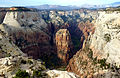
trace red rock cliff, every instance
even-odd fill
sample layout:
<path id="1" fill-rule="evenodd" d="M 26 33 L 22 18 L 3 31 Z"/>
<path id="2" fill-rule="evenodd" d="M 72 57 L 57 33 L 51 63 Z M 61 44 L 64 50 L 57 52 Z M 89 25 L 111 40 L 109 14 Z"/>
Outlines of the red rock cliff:
<path id="1" fill-rule="evenodd" d="M 66 29 L 59 29 L 61 30 L 57 31 L 56 36 L 56 44 L 58 57 L 63 60 L 63 62 L 67 63 L 72 53 L 72 47 L 73 49 L 71 38 L 71 36 L 68 30 Z"/>

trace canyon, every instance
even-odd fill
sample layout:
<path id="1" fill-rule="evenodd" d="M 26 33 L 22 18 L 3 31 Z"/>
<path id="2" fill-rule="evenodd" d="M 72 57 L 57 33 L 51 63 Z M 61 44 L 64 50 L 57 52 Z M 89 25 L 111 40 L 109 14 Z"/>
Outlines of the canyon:
<path id="1" fill-rule="evenodd" d="M 16 11 L 0 12 L 0 41 L 1 39 L 0 46 L 0 77 L 4 77 L 11 78 L 16 76 L 17 71 L 22 72 L 22 70 L 25 70 L 29 75 L 29 77 L 38 78 L 40 77 L 45 78 L 119 78 L 120 76 L 120 71 L 119 67 L 120 65 L 119 40 L 119 35 L 120 21 L 119 16 L 120 18 L 120 12 L 118 11 L 114 11 L 94 10 L 84 9 L 81 9 L 77 10 L 63 11 L 57 10 L 59 11 L 52 10 L 48 11 L 44 10 L 38 11 L 20 11 Z M 38 73 L 42 73 L 39 75 L 38 77 Z"/>
<path id="2" fill-rule="evenodd" d="M 119 38 L 119 16 L 120 12 L 114 12 L 110 13 L 103 11 L 105 12 L 97 12 L 99 13 L 99 17 L 96 20 L 94 24 L 96 27 L 95 26 L 95 31 L 93 35 L 91 34 L 88 39 L 84 41 L 84 47 L 76 53 L 72 59 L 69 62 L 67 69 L 69 71 L 73 71 L 77 74 L 78 74 L 84 78 L 86 77 L 89 78 L 107 78 L 111 77 L 118 78 L 120 77 L 119 74 L 119 56 Z M 114 75 L 117 74 L 116 76 Z M 108 74 L 109 72 L 109 76 Z"/>

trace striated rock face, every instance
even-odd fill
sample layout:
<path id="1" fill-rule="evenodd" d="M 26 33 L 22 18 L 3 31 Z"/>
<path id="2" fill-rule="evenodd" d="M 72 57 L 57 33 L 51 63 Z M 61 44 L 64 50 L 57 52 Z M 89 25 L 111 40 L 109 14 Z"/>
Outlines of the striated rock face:
<path id="1" fill-rule="evenodd" d="M 119 60 L 120 62 L 119 55 L 120 57 L 119 52 L 120 45 L 119 38 L 119 31 L 120 21 L 119 16 L 120 18 L 120 13 L 115 11 L 116 12 L 109 13 L 109 14 L 105 12 L 99 12 L 99 16 L 95 23 L 96 28 L 94 34 L 93 32 L 93 36 L 91 33 L 87 40 L 83 43 L 84 47 L 83 45 L 84 48 L 80 50 L 74 55 L 72 59 L 71 58 L 67 67 L 67 70 L 73 72 L 77 74 L 83 78 L 108 78 L 110 77 L 119 78 L 120 70 L 116 67 L 120 65 Z M 115 75 L 116 74 L 118 75 Z"/>
<path id="2" fill-rule="evenodd" d="M 120 31 L 119 33 L 120 29 L 120 12 L 115 11 L 115 12 L 108 13 L 106 12 L 99 12 L 99 16 L 95 23 L 96 27 L 95 32 L 92 36 L 91 38 L 91 42 L 90 47 L 93 51 L 93 57 L 98 57 L 96 58 L 101 59 L 104 58 L 108 60 L 106 61 L 112 64 L 116 63 L 117 67 L 118 66 L 120 65 L 120 51 L 119 53 L 120 49 Z"/>
<path id="3" fill-rule="evenodd" d="M 35 27 L 42 28 L 46 28 L 47 26 L 47 24 L 43 21 L 45 20 L 41 19 L 39 13 L 35 12 L 7 12 L 5 18 L 3 22 L 4 23 L 11 26 L 16 27 L 34 27 L 34 25 L 37 25 Z"/>
<path id="4" fill-rule="evenodd" d="M 81 48 L 82 48 L 84 40 L 88 38 L 87 37 L 91 34 L 89 33 L 93 33 L 94 31 L 94 20 L 96 20 L 98 16 L 98 11 L 89 10 L 83 9 L 78 10 L 64 11 L 40 11 L 41 15 L 42 13 L 42 18 L 48 23 L 52 23 L 54 27 L 54 31 L 56 32 L 60 29 L 68 29 L 71 35 L 71 38 L 74 46 L 74 50 L 75 52 L 79 50 Z"/>
<path id="5" fill-rule="evenodd" d="M 95 30 L 95 26 L 94 25 L 92 21 L 91 23 L 88 19 L 86 22 L 81 22 L 79 23 L 77 28 L 75 30 L 76 37 L 77 35 L 79 39 L 80 36 L 80 41 L 81 43 L 80 48 L 84 48 L 83 45 L 84 40 L 87 40 L 89 35 L 93 34 Z"/>
<path id="6" fill-rule="evenodd" d="M 68 30 L 66 29 L 59 29 L 61 30 L 57 31 L 56 35 L 56 39 L 55 37 L 56 41 L 57 53 L 59 58 L 63 60 L 63 62 L 67 63 L 70 57 L 71 57 L 73 45 L 72 46 L 71 36 Z"/>
<path id="7" fill-rule="evenodd" d="M 39 13 L 35 12 L 7 12 L 7 13 L 3 22 L 2 26 L 0 26 L 0 29 L 6 32 L 8 35 L 13 41 L 23 52 L 28 54 L 29 56 L 33 56 L 33 58 L 38 58 L 43 55 L 46 54 L 50 55 L 49 54 L 48 51 L 50 50 L 50 46 L 49 42 L 50 40 L 50 36 L 46 33 L 48 33 L 47 24 L 43 21 L 45 20 L 41 19 Z"/>
<path id="8" fill-rule="evenodd" d="M 27 57 L 27 55 L 26 55 L 13 43 L 11 39 L 9 39 L 9 38 L 6 34 L 5 32 L 0 30 L 0 78 L 12 78 L 15 76 L 16 72 L 18 72 L 20 68 L 20 70 L 24 70 L 31 76 L 33 76 L 33 72 L 36 71 L 40 70 L 41 72 L 46 69 L 45 66 L 42 61 L 35 60 L 31 58 Z M 45 77 L 48 78 L 50 77 Z"/>
<path id="9" fill-rule="evenodd" d="M 119 73 L 117 69 L 114 69 L 116 70 L 110 68 L 109 65 L 110 64 L 105 63 L 107 62 L 103 60 L 99 60 L 99 61 L 95 58 L 92 57 L 92 50 L 90 49 L 83 49 L 79 51 L 73 56 L 72 60 L 71 58 L 67 67 L 67 71 L 69 72 L 73 72 L 80 76 L 82 78 L 119 78 L 120 76 L 120 74 L 119 76 L 120 72 Z M 115 72 L 116 71 L 118 72 Z"/>
<path id="10" fill-rule="evenodd" d="M 46 70 L 46 68 L 44 64 L 44 62 L 43 62 L 39 59 L 40 60 L 35 60 L 29 57 L 26 56 L 28 55 L 26 55 L 13 43 L 11 39 L 10 40 L 8 35 L 7 37 L 7 34 L 3 31 L 0 30 L 0 78 L 9 78 L 18 77 L 23 78 L 24 74 L 25 76 L 29 76 L 31 78 L 54 78 L 52 77 L 57 78 L 79 78 L 76 74 L 65 71 L 51 70 Z"/>
<path id="11" fill-rule="evenodd" d="M 9 38 L 6 34 L 5 32 L 0 30 L 0 58 L 9 57 L 10 56 L 14 56 L 23 55 L 22 51 L 13 43 L 11 39 L 9 39 Z"/>

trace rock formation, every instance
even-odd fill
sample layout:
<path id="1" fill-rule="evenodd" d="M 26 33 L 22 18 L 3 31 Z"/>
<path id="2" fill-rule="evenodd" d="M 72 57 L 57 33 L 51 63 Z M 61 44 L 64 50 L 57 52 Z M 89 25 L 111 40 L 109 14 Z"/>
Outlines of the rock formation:
<path id="1" fill-rule="evenodd" d="M 45 63 L 39 59 L 40 60 L 35 60 L 29 57 L 22 52 L 13 42 L 5 32 L 0 30 L 0 78 L 11 78 L 16 77 L 23 78 L 23 76 L 29 76 L 31 78 L 31 77 L 36 78 L 54 78 L 52 77 L 57 78 L 57 77 L 64 78 L 78 78 L 80 77 L 76 75 L 76 74 L 65 71 L 51 70 L 46 70 Z"/>
<path id="2" fill-rule="evenodd" d="M 43 66 L 41 61 L 34 60 L 27 57 L 21 56 L 16 56 L 18 57 L 14 56 L 16 57 L 11 57 L 1 58 L 0 61 L 1 59 L 0 64 L 0 76 L 3 74 L 6 78 L 10 78 L 14 77 L 16 73 L 19 69 L 24 70 L 30 74 L 32 76 L 33 75 L 33 71 L 41 70 L 45 70 L 46 69 L 44 65 Z"/>
<path id="3" fill-rule="evenodd" d="M 71 56 L 73 47 L 71 39 L 71 36 L 68 30 L 66 29 L 59 29 L 61 30 L 57 31 L 56 36 L 55 40 L 56 38 L 56 40 L 57 54 L 59 58 L 63 60 L 63 62 L 67 63 L 69 59 Z"/>
<path id="4" fill-rule="evenodd" d="M 90 49 L 83 49 L 79 51 L 75 54 L 77 55 L 74 55 L 72 59 L 71 58 L 67 67 L 67 71 L 76 73 L 78 75 L 82 78 L 118 78 L 120 77 L 119 73 L 120 74 L 120 72 L 118 73 L 119 72 L 114 72 L 119 70 L 117 70 L 111 69 L 109 64 L 105 63 L 107 61 L 104 59 L 100 60 L 96 60 L 98 59 L 92 57 L 92 50 Z"/>
<path id="5" fill-rule="evenodd" d="M 53 70 L 49 70 L 48 72 L 47 70 L 47 74 L 52 78 L 80 78 L 80 77 L 73 73 L 65 71 Z"/>
<path id="6" fill-rule="evenodd" d="M 92 34 L 90 47 L 93 51 L 93 57 L 97 57 L 98 59 L 102 59 L 104 58 L 108 60 L 106 61 L 112 64 L 116 63 L 117 67 L 118 66 L 120 65 L 120 61 L 118 60 L 120 60 L 119 55 L 120 57 L 120 39 L 119 41 L 120 33 L 120 17 L 119 19 L 120 15 L 120 12 L 114 11 L 116 12 L 107 13 L 109 12 L 99 12 L 99 16 L 95 23 L 96 27 L 95 32 L 93 35 Z"/>
<path id="7" fill-rule="evenodd" d="M 120 62 L 120 51 L 119 47 L 120 45 L 120 32 L 119 34 L 120 28 L 120 12 L 114 11 L 116 12 L 106 12 L 87 10 L 76 10 L 72 11 L 47 11 L 33 12 L 29 11 L 23 12 L 25 11 L 15 11 L 7 12 L 4 19 L 4 13 L 3 13 L 2 17 L 0 13 L 0 24 L 3 20 L 3 22 L 0 26 L 0 76 L 2 76 L 13 77 L 20 67 L 21 70 L 26 70 L 26 72 L 28 72 L 30 76 L 36 77 L 37 76 L 33 76 L 33 74 L 38 76 L 38 72 L 40 76 L 46 73 L 47 74 L 46 78 L 52 77 L 56 78 L 60 77 L 61 78 L 80 78 L 74 74 L 69 72 L 73 72 L 77 74 L 82 78 L 119 78 L 120 76 L 119 68 Z M 46 62 L 46 67 L 52 66 L 53 68 L 59 66 L 57 63 L 59 62 L 60 63 L 66 65 L 68 64 L 67 69 L 67 71 L 50 70 L 46 70 L 46 69 L 41 60 L 34 60 L 37 59 L 44 59 L 42 60 Z M 55 63 L 57 64 L 53 64 L 53 62 Z M 26 53 L 27 55 L 23 54 Z M 24 53 L 21 52 L 23 51 Z M 27 57 L 30 56 L 32 57 Z M 36 59 L 31 59 L 34 58 Z M 39 70 L 34 70 L 37 69 Z"/>
<path id="8" fill-rule="evenodd" d="M 50 50 L 50 46 L 49 41 L 50 41 L 50 37 L 48 33 L 47 25 L 44 21 L 44 20 L 40 18 L 39 13 L 35 12 L 7 12 L 5 18 L 1 27 L 0 28 L 3 32 L 4 30 L 12 40 L 23 52 L 28 54 L 29 56 L 33 56 L 33 58 L 38 58 L 43 55 L 46 54 L 50 55 L 49 54 L 48 51 Z"/>
<path id="9" fill-rule="evenodd" d="M 95 28 L 95 33 L 91 34 L 87 40 L 85 40 L 84 44 L 84 48 L 80 50 L 74 55 L 72 59 L 71 58 L 67 67 L 67 70 L 75 73 L 79 75 L 84 78 L 86 77 L 89 78 L 105 78 L 112 77 L 119 78 L 120 76 L 119 64 L 120 66 L 119 59 L 119 28 L 120 22 L 119 24 L 120 18 L 119 20 L 120 13 L 116 11 L 114 12 L 108 13 L 104 11 L 105 12 L 99 12 L 99 16 L 98 18 L 95 22 L 96 30 Z M 116 74 L 118 75 L 115 75 Z"/>
<path id="10" fill-rule="evenodd" d="M 89 34 L 94 32 L 94 19 L 95 21 L 98 16 L 98 12 L 97 11 L 82 9 L 79 10 L 63 11 L 40 11 L 40 15 L 41 14 L 43 19 L 48 23 L 52 23 L 54 27 L 54 31 L 56 32 L 60 29 L 68 29 L 71 35 L 71 38 L 74 46 L 74 50 L 75 52 L 79 50 L 81 47 L 82 49 L 82 45 L 85 39 L 88 39 L 86 38 L 90 35 Z"/>
<path id="11" fill-rule="evenodd" d="M 77 28 L 75 30 L 76 37 L 77 35 L 79 39 L 80 37 L 80 41 L 81 43 L 80 48 L 83 48 L 83 44 L 84 40 L 87 40 L 89 35 L 93 34 L 95 29 L 94 24 L 88 20 L 85 22 L 83 22 L 83 21 L 79 23 Z"/>
<path id="12" fill-rule="evenodd" d="M 2 58 L 11 56 L 22 55 L 23 54 L 21 50 L 13 43 L 11 39 L 9 39 L 9 38 L 6 34 L 5 32 L 0 30 L 0 58 Z M 1 26 L 1 25 L 0 24 L 0 26 Z"/>

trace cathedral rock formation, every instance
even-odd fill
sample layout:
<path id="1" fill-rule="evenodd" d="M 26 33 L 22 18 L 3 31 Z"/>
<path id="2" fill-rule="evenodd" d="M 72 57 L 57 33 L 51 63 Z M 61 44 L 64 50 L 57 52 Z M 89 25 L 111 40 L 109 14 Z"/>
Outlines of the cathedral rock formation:
<path id="1" fill-rule="evenodd" d="M 71 57 L 73 45 L 72 46 L 71 36 L 68 30 L 66 29 L 59 29 L 61 30 L 57 31 L 56 36 L 56 41 L 57 53 L 58 57 L 62 60 L 63 60 L 64 63 L 67 63 L 70 57 Z"/>

